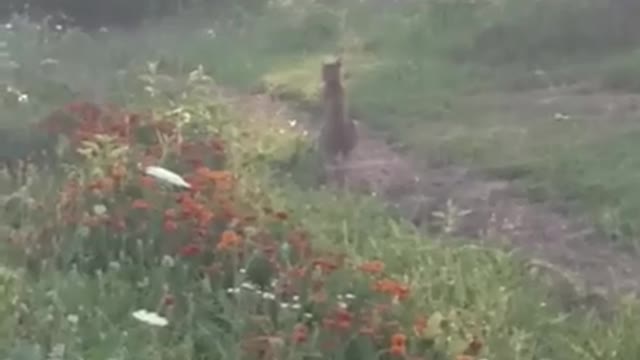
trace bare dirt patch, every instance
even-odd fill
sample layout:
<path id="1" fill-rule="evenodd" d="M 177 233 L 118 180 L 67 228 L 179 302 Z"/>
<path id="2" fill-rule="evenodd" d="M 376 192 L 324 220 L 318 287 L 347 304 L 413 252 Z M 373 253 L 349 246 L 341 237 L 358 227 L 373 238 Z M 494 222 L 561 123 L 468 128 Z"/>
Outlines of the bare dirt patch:
<path id="1" fill-rule="evenodd" d="M 640 289 L 640 262 L 637 256 L 612 248 L 585 219 L 570 218 L 546 204 L 531 203 L 511 182 L 488 178 L 470 169 L 457 166 L 434 167 L 418 169 L 416 165 L 423 162 L 414 161 L 410 156 L 396 152 L 376 133 L 358 122 L 359 142 L 348 164 L 347 184 L 351 189 L 368 193 L 382 198 L 391 208 L 425 230 L 445 232 L 456 237 L 485 244 L 506 246 L 530 261 L 535 267 L 550 271 L 562 293 L 562 302 L 569 306 L 580 305 L 601 305 L 605 294 L 637 293 Z M 601 109 L 600 114 L 606 114 L 609 104 L 623 104 L 627 113 L 638 110 L 634 105 L 640 98 L 574 93 L 560 94 L 547 91 L 538 93 L 514 95 L 507 101 L 498 101 L 498 95 L 478 96 L 468 100 L 475 106 L 483 106 L 486 111 L 515 111 L 521 106 L 530 106 L 550 114 L 558 112 L 571 113 L 581 110 L 594 119 L 593 109 Z M 232 103 L 257 118 L 297 120 L 304 130 L 314 134 L 318 124 L 311 113 L 299 111 L 267 95 L 235 95 L 230 98 Z M 554 97 L 565 96 L 556 100 L 542 101 Z"/>

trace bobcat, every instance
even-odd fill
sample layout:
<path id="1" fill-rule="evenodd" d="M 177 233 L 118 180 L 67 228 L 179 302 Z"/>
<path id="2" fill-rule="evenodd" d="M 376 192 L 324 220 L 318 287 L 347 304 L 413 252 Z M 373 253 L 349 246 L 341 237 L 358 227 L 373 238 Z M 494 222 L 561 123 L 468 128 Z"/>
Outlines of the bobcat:
<path id="1" fill-rule="evenodd" d="M 333 58 L 325 61 L 322 66 L 323 94 L 323 112 L 324 122 L 319 137 L 319 143 L 322 154 L 327 160 L 328 172 L 342 184 L 345 182 L 345 162 L 350 156 L 357 144 L 357 129 L 354 121 L 348 117 L 346 106 L 345 90 L 342 81 L 342 76 L 341 69 L 342 63 L 340 58 Z"/>

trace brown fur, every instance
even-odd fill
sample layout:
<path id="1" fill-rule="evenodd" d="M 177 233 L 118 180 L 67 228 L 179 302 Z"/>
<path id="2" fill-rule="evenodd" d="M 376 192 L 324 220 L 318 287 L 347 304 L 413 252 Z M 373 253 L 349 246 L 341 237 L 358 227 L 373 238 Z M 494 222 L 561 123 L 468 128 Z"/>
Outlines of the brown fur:
<path id="1" fill-rule="evenodd" d="M 344 164 L 344 162 L 351 154 L 357 144 L 357 133 L 356 126 L 353 120 L 347 116 L 345 90 L 342 82 L 341 61 L 338 57 L 338 59 L 327 61 L 322 65 L 323 97 L 324 122 L 319 139 L 323 154 L 326 156 L 330 166 L 337 167 Z"/>

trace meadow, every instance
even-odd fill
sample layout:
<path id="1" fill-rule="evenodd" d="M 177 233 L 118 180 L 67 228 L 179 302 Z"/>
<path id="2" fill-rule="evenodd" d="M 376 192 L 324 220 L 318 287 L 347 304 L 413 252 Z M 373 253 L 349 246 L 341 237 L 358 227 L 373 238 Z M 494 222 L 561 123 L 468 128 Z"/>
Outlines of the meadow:
<path id="1" fill-rule="evenodd" d="M 353 113 L 411 153 L 425 154 L 424 163 L 459 163 L 524 184 L 533 200 L 570 205 L 570 213 L 587 214 L 610 237 L 634 248 L 640 199 L 634 192 L 640 162 L 632 144 L 636 127 L 631 112 L 608 124 L 596 119 L 559 121 L 526 107 L 496 113 L 476 94 L 492 94 L 512 105 L 517 93 L 563 83 L 574 84 L 585 78 L 596 81 L 601 92 L 634 90 L 637 53 L 623 46 L 613 55 L 565 54 L 548 44 L 557 40 L 550 26 L 548 38 L 530 39 L 529 53 L 520 49 L 522 39 L 501 42 L 502 49 L 482 48 L 480 19 L 524 19 L 517 11 L 485 13 L 470 2 L 442 2 L 440 7 L 424 7 L 421 2 L 306 2 L 273 5 L 257 14 L 188 12 L 176 17 L 149 22 L 134 32 L 111 29 L 90 34 L 75 30 L 57 33 L 18 17 L 0 32 L 2 47 L 0 78 L 5 84 L 0 111 L 3 132 L 40 124 L 64 140 L 59 150 L 67 162 L 55 174 L 31 168 L 28 184 L 19 188 L 2 178 L 2 270 L 0 276 L 0 353 L 6 359 L 453 359 L 457 360 L 506 359 L 633 359 L 637 357 L 640 307 L 633 296 L 612 299 L 605 312 L 586 306 L 567 307 L 556 279 L 503 249 L 490 248 L 471 241 L 453 242 L 449 235 L 423 234 L 406 222 L 391 217 L 381 200 L 365 195 L 300 185 L 298 179 L 306 174 L 282 175 L 281 164 L 289 163 L 309 137 L 287 118 L 239 109 L 229 93 L 265 92 L 297 106 L 312 107 L 317 103 L 319 65 L 326 54 L 341 50 L 347 67 Z M 161 166 L 179 174 L 192 185 L 190 189 L 168 185 L 143 173 L 141 166 Z"/>

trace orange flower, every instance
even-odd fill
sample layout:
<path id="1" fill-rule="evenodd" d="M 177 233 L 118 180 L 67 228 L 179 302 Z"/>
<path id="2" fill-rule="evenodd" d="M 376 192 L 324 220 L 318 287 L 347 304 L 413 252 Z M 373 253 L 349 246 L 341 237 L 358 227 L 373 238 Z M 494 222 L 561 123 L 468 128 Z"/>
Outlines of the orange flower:
<path id="1" fill-rule="evenodd" d="M 305 342 L 308 338 L 308 329 L 306 325 L 302 324 L 296 324 L 294 327 L 292 335 L 292 342 L 296 344 L 299 344 Z"/>
<path id="2" fill-rule="evenodd" d="M 242 241 L 240 237 L 235 231 L 229 230 L 225 230 L 221 235 L 220 239 L 216 247 L 218 251 L 219 250 L 225 250 L 230 249 L 236 247 L 240 245 Z"/>
<path id="3" fill-rule="evenodd" d="M 400 333 L 395 333 L 391 338 L 391 340 L 390 353 L 395 356 L 405 356 L 406 354 L 406 341 L 407 339 L 405 335 Z"/>
<path id="4" fill-rule="evenodd" d="M 146 201 L 142 199 L 137 199 L 133 201 L 132 206 L 133 209 L 143 210 L 147 210 L 151 208 L 151 205 Z"/>
<path id="5" fill-rule="evenodd" d="M 400 300 L 404 300 L 408 297 L 409 293 L 409 289 L 407 285 L 401 283 L 391 279 L 384 279 L 375 282 L 374 286 L 374 291 L 392 296 L 394 298 Z"/>
<path id="6" fill-rule="evenodd" d="M 227 171 L 217 171 L 209 169 L 205 167 L 199 167 L 196 171 L 196 175 L 202 178 L 214 183 L 217 189 L 223 191 L 227 191 L 231 189 L 233 185 L 233 176 L 231 172 Z"/>
<path id="7" fill-rule="evenodd" d="M 200 204 L 189 195 L 185 194 L 180 196 L 178 200 L 181 206 L 181 210 L 184 218 L 188 218 L 197 217 L 204 210 L 204 206 Z"/>
<path id="8" fill-rule="evenodd" d="M 366 273 L 371 274 L 377 274 L 381 273 L 384 269 L 385 265 L 382 261 L 376 260 L 374 261 L 368 261 L 363 263 L 359 266 L 359 270 Z"/>
<path id="9" fill-rule="evenodd" d="M 209 224 L 214 218 L 214 214 L 211 210 L 205 209 L 204 209 L 199 213 L 198 220 L 200 226 L 205 226 Z"/>

